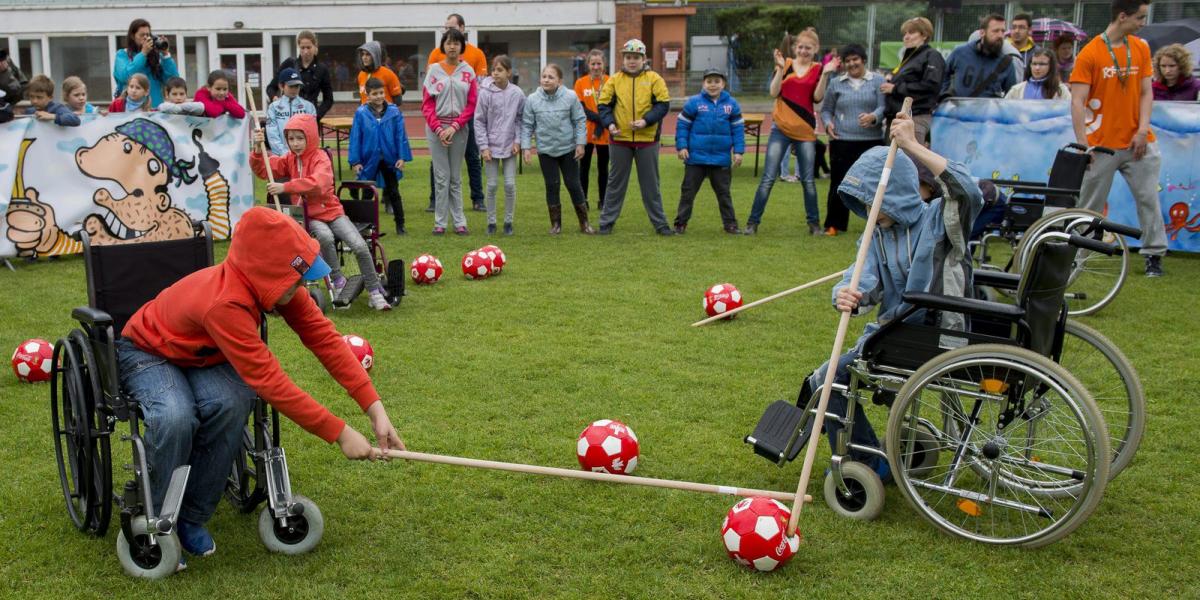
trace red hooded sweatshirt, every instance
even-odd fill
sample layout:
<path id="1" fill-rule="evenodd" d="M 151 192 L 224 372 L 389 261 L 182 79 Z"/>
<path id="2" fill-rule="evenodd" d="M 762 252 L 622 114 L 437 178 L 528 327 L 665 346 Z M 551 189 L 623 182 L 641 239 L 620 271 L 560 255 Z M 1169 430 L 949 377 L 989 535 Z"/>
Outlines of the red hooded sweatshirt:
<path id="1" fill-rule="evenodd" d="M 366 373 L 333 326 L 302 287 L 286 305 L 277 305 L 277 301 L 314 261 L 320 245 L 291 218 L 266 208 L 256 207 L 248 210 L 237 224 L 225 262 L 190 274 L 160 293 L 133 315 L 121 333 L 143 351 L 162 357 L 182 368 L 206 367 L 228 362 L 257 394 L 308 431 L 329 442 L 336 440 L 345 424 L 291 381 L 258 333 L 263 312 L 276 311 L 331 374 L 364 410 L 380 398 Z"/>
<path id="2" fill-rule="evenodd" d="M 308 218 L 328 223 L 345 214 L 335 192 L 333 172 L 329 157 L 321 147 L 316 117 L 308 114 L 300 114 L 290 118 L 284 128 L 285 136 L 287 131 L 296 130 L 304 133 L 307 143 L 304 151 L 298 156 L 289 151 L 286 155 L 269 157 L 272 174 L 276 179 L 289 178 L 283 185 L 285 192 L 292 195 L 293 203 L 298 203 L 303 198 Z M 260 152 L 251 152 L 250 167 L 259 178 L 267 180 L 267 171 Z"/>

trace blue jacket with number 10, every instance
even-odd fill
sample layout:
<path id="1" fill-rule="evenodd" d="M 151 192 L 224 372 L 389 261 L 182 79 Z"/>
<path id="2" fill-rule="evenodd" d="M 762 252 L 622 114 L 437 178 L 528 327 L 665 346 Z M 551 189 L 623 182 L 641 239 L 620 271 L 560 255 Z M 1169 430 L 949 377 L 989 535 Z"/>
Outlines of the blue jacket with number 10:
<path id="1" fill-rule="evenodd" d="M 725 90 L 715 100 L 705 92 L 692 96 L 685 104 L 677 121 L 676 150 L 688 150 L 690 154 L 685 164 L 727 167 L 731 166 L 731 153 L 741 154 L 745 152 L 744 122 L 739 103 Z"/>

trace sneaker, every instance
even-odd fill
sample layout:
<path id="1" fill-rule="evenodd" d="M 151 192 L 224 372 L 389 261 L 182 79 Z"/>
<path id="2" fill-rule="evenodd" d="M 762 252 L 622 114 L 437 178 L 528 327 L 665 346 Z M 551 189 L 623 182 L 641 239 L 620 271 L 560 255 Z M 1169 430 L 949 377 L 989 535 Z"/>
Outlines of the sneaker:
<path id="1" fill-rule="evenodd" d="M 475 211 L 482 212 L 486 212 L 486 206 L 482 203 L 474 203 L 472 209 Z"/>
<path id="2" fill-rule="evenodd" d="M 782 181 L 790 183 L 795 183 L 799 181 L 798 177 L 791 175 L 782 175 L 780 178 Z"/>
<path id="3" fill-rule="evenodd" d="M 1161 256 L 1147 256 L 1145 260 L 1145 277 L 1162 277 L 1164 273 L 1161 266 Z"/>
<path id="4" fill-rule="evenodd" d="M 892 483 L 893 479 L 890 468 L 890 463 L 885 459 L 880 457 L 876 457 L 872 466 L 873 469 L 880 478 L 881 482 L 885 484 Z"/>
<path id="5" fill-rule="evenodd" d="M 181 572 L 187 569 L 187 564 L 186 559 L 182 554 L 176 568 L 175 573 Z"/>
<path id="6" fill-rule="evenodd" d="M 331 278 L 330 284 L 332 297 L 336 298 L 340 297 L 347 284 L 348 280 L 343 276 L 333 279 Z"/>
<path id="7" fill-rule="evenodd" d="M 405 225 L 401 224 L 396 226 L 396 234 L 399 235 L 406 235 L 407 233 Z"/>
<path id="8" fill-rule="evenodd" d="M 731 224 L 724 225 L 724 232 L 728 234 L 732 234 L 737 235 L 742 233 L 741 229 L 740 229 L 736 223 Z"/>
<path id="9" fill-rule="evenodd" d="M 657 234 L 663 236 L 672 236 L 676 234 L 676 232 L 670 228 L 664 226 L 664 228 L 657 230 Z"/>
<path id="10" fill-rule="evenodd" d="M 183 549 L 193 555 L 204 557 L 210 556 L 215 553 L 215 542 L 207 530 L 201 525 L 191 523 L 181 518 L 176 525 L 178 538 Z"/>
<path id="11" fill-rule="evenodd" d="M 370 291 L 368 301 L 370 308 L 380 311 L 387 311 L 391 309 L 391 305 L 384 296 L 382 288 L 377 288 Z"/>
<path id="12" fill-rule="evenodd" d="M 600 226 L 598 230 L 598 234 L 603 235 L 610 235 L 613 230 L 613 226 L 609 225 L 610 226 Z"/>
<path id="13" fill-rule="evenodd" d="M 819 225 L 815 223 L 808 223 L 808 231 L 810 235 L 818 235 L 823 233 L 823 232 Z"/>
<path id="14" fill-rule="evenodd" d="M 454 229 L 454 232 L 456 235 L 463 236 L 469 235 L 469 232 L 466 226 L 459 226 Z"/>
<path id="15" fill-rule="evenodd" d="M 830 227 L 825 230 L 825 235 L 830 237 L 834 237 L 839 234 L 839 230 L 834 227 Z"/>
<path id="16" fill-rule="evenodd" d="M 505 222 L 503 227 L 503 231 L 504 235 L 513 235 L 513 224 L 510 222 Z"/>
<path id="17" fill-rule="evenodd" d="M 492 235 L 496 233 L 497 227 L 495 223 L 489 223 L 487 226 L 487 233 L 488 235 Z"/>
<path id="18" fill-rule="evenodd" d="M 685 223 L 677 223 L 674 227 L 674 233 L 681 235 L 685 234 L 686 229 L 688 225 Z"/>
<path id="19" fill-rule="evenodd" d="M 748 223 L 743 230 L 743 235 L 756 235 L 758 227 L 758 223 Z"/>
<path id="20" fill-rule="evenodd" d="M 434 227 L 432 231 L 433 236 L 434 235 L 441 235 L 445 234 L 447 228 L 443 227 Z"/>

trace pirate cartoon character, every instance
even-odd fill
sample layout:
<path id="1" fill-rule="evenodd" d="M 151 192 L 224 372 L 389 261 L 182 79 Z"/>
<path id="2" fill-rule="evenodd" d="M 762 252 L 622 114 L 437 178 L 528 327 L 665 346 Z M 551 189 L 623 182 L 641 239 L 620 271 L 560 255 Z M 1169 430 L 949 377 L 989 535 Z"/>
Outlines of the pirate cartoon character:
<path id="1" fill-rule="evenodd" d="M 187 213 L 173 205 L 168 186 L 173 182 L 177 186 L 195 181 L 197 177 L 193 170 L 199 161 L 209 201 L 208 218 L 218 238 L 228 234 L 228 185 L 217 169 L 219 164 L 204 152 L 199 142 L 200 130 L 194 130 L 192 136 L 198 150 L 198 159 L 187 161 L 176 157 L 174 144 L 163 127 L 148 119 L 138 118 L 117 126 L 114 132 L 100 138 L 94 145 L 77 149 L 74 160 L 82 173 L 92 178 L 116 182 L 127 195 L 117 199 L 104 187 L 93 193 L 93 203 L 104 210 L 87 215 L 82 224 L 94 245 L 109 245 L 185 238 L 192 235 L 191 220 Z M 82 245 L 62 230 L 55 221 L 52 206 L 39 201 L 37 189 L 25 188 L 23 202 L 13 202 L 7 214 L 8 236 L 15 244 L 19 254 L 57 255 L 82 251 Z"/>

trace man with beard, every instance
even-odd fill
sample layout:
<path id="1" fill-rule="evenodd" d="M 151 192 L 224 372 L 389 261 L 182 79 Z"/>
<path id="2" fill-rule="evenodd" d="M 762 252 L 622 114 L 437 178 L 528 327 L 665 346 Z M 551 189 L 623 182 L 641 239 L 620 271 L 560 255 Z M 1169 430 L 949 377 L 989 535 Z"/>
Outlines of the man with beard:
<path id="1" fill-rule="evenodd" d="M 1006 23 L 1003 15 L 989 14 L 981 19 L 978 41 L 964 43 L 953 50 L 946 61 L 946 70 L 943 78 L 942 97 L 1001 98 L 1019 80 L 1012 66 L 1013 56 L 1003 52 Z"/>

